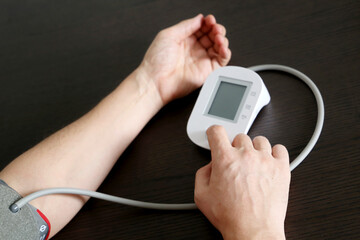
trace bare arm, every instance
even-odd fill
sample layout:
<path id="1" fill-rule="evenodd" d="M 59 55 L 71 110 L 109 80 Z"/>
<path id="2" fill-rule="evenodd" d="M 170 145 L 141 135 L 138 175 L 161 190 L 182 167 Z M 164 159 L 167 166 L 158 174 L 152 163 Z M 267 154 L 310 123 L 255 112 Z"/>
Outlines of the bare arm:
<path id="1" fill-rule="evenodd" d="M 176 98 L 186 95 L 201 85 L 209 73 L 219 66 L 227 64 L 231 54 L 228 48 L 228 41 L 225 37 L 225 28 L 216 23 L 214 16 L 199 16 L 186 20 L 159 33 L 147 52 L 141 65 L 120 84 L 114 91 L 83 117 L 49 137 L 17 158 L 0 173 L 0 177 L 23 196 L 35 191 L 51 187 L 73 187 L 94 190 L 98 188 L 118 158 L 145 125 L 157 112 L 163 105 Z M 84 197 L 65 195 L 55 195 L 39 198 L 30 203 L 42 211 L 49 219 L 52 225 L 51 237 L 61 229 L 72 219 L 84 204 L 88 198 Z"/>
<path id="2" fill-rule="evenodd" d="M 135 137 L 150 118 L 161 108 L 162 104 L 154 86 L 142 82 L 141 70 L 136 70 L 116 89 L 87 114 L 78 120 L 57 132 L 20 156 L 11 163 L 1 172 L 0 177 L 23 196 L 35 191 L 51 187 L 73 187 L 94 190 L 98 188 L 122 152 Z M 51 234 L 54 234 L 67 224 L 86 202 L 87 197 L 67 195 L 53 195 L 36 199 L 30 203 L 42 211 L 49 219 L 52 225 Z"/>

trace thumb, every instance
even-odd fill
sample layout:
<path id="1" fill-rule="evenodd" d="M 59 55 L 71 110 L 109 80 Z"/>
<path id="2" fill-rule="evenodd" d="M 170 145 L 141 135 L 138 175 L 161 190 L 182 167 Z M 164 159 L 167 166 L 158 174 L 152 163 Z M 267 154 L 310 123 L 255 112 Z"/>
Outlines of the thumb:
<path id="1" fill-rule="evenodd" d="M 199 14 L 195 17 L 190 19 L 184 20 L 173 26 L 169 29 L 175 37 L 180 39 L 181 40 L 182 40 L 190 36 L 200 29 L 202 24 L 203 15 L 201 14 Z"/>
<path id="2" fill-rule="evenodd" d="M 204 166 L 197 171 L 195 179 L 195 183 L 194 198 L 195 202 L 198 206 L 199 207 L 204 199 L 205 197 L 206 199 L 207 192 L 209 185 L 211 173 L 211 161 L 210 163 Z"/>
<path id="3" fill-rule="evenodd" d="M 209 183 L 210 178 L 211 174 L 211 161 L 210 163 L 206 165 L 201 168 L 196 172 L 195 183 L 195 188 L 199 188 L 207 186 Z"/>

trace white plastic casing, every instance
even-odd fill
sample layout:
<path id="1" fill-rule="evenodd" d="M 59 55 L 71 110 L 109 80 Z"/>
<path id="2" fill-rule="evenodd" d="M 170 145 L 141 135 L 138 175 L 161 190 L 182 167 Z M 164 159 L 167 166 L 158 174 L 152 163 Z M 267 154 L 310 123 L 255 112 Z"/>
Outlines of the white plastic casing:
<path id="1" fill-rule="evenodd" d="M 209 149 L 206 131 L 211 125 L 220 125 L 225 128 L 231 142 L 238 133 L 247 133 L 260 110 L 270 102 L 270 95 L 260 76 L 255 72 L 246 68 L 234 66 L 227 66 L 225 67 L 219 68 L 210 74 L 202 87 L 187 124 L 187 133 L 190 139 L 197 145 L 204 148 Z M 246 86 L 246 90 L 237 110 L 236 115 L 234 120 L 232 120 L 208 114 L 208 112 L 219 86 L 221 81 Z"/>

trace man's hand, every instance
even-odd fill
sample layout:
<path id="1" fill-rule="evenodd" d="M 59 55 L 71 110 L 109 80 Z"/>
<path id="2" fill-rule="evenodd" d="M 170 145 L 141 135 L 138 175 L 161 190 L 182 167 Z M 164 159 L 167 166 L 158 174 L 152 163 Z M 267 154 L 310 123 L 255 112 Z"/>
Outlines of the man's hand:
<path id="1" fill-rule="evenodd" d="M 228 47 L 229 41 L 225 36 L 226 30 L 222 25 L 216 23 L 214 16 L 210 15 L 204 17 L 200 14 L 192 19 L 185 20 L 173 26 L 159 32 L 149 48 L 139 68 L 144 73 L 144 77 L 154 83 L 164 104 L 172 100 L 186 95 L 202 85 L 208 75 L 214 70 L 220 66 L 224 66 L 230 61 L 231 53 Z"/>
<path id="2" fill-rule="evenodd" d="M 210 221 L 223 235 L 224 239 L 285 239 L 284 228 L 284 223 L 287 207 L 290 179 L 289 158 L 285 146 L 277 145 L 272 148 L 268 140 L 264 137 L 256 137 L 253 141 L 245 134 L 238 134 L 231 145 L 224 127 L 214 126 L 207 130 L 208 139 L 211 150 L 212 162 L 197 171 L 195 185 L 195 201 L 198 207 Z"/>

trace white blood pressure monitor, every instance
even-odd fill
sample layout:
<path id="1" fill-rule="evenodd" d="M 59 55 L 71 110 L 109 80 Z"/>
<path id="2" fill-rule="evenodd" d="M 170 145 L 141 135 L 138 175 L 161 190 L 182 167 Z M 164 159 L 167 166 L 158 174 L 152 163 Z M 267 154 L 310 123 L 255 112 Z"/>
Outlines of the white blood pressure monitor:
<path id="1" fill-rule="evenodd" d="M 203 85 L 188 122 L 187 129 L 188 136 L 196 144 L 202 147 L 209 149 L 206 132 L 209 127 L 215 124 L 224 126 L 231 141 L 239 133 L 247 133 L 250 127 L 258 113 L 264 106 L 270 102 L 270 96 L 261 78 L 253 71 L 275 70 L 289 73 L 299 78 L 307 84 L 314 94 L 317 103 L 318 111 L 318 117 L 314 133 L 309 142 L 300 154 L 290 164 L 291 171 L 298 166 L 311 151 L 320 136 L 324 120 L 324 104 L 320 92 L 314 83 L 304 74 L 295 69 L 286 66 L 274 64 L 251 66 L 252 70 L 245 68 L 232 66 L 220 68 L 211 73 Z M 11 212 L 16 213 L 29 202 L 39 197 L 51 194 L 76 194 L 89 196 L 127 205 L 151 209 L 172 210 L 188 210 L 197 208 L 196 203 L 178 204 L 173 204 L 151 203 L 122 198 L 96 192 L 81 189 L 67 188 L 51 188 L 35 192 L 17 201 L 10 206 Z M 0 238 L 2 232 L 0 228 Z"/>
<path id="2" fill-rule="evenodd" d="M 211 125 L 221 125 L 225 128 L 231 142 L 238 133 L 247 133 L 260 110 L 270 102 L 270 95 L 260 76 L 253 71 L 246 68 L 231 66 L 227 66 L 218 69 L 211 73 L 206 80 L 201 90 L 187 124 L 187 133 L 190 139 L 197 145 L 204 148 L 209 149 L 206 131 Z"/>

